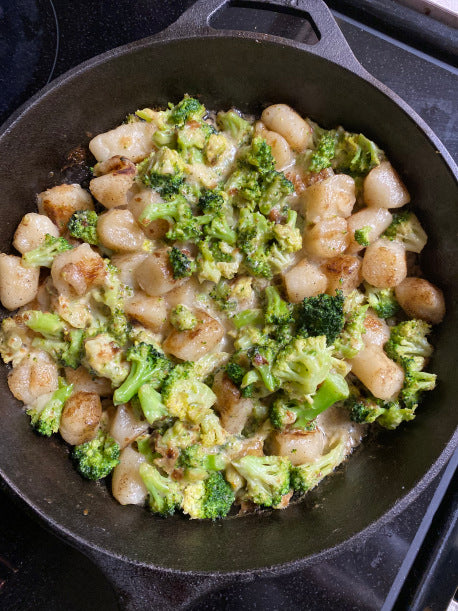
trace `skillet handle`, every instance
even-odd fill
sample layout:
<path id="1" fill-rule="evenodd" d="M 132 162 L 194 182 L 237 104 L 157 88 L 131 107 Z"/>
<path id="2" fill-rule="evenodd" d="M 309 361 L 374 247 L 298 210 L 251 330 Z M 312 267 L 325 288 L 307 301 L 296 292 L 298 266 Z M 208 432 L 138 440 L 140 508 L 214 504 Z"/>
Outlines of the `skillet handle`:
<path id="1" fill-rule="evenodd" d="M 293 40 L 279 36 L 263 34 L 256 32 L 244 32 L 244 35 L 254 37 L 258 39 L 272 38 L 305 50 L 311 53 L 332 61 L 362 76 L 366 76 L 367 72 L 357 60 L 324 0 L 233 0 L 199 0 L 182 14 L 178 20 L 153 38 L 158 39 L 165 39 L 187 37 L 212 36 L 229 31 L 216 29 L 210 26 L 210 18 L 227 4 L 235 7 L 261 9 L 275 11 L 276 7 L 280 12 L 306 17 L 317 32 L 319 40 L 316 44 L 311 45 L 298 40 Z"/>

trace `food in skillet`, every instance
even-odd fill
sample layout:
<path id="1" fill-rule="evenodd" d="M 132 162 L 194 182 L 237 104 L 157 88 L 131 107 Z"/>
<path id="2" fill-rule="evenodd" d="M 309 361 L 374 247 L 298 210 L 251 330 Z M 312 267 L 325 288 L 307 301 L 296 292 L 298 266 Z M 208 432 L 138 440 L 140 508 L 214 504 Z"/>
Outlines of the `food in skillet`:
<path id="1" fill-rule="evenodd" d="M 0 347 L 3 360 L 13 366 L 7 381 L 14 396 L 24 403 L 34 429 L 46 437 L 58 432 L 72 448 L 76 468 L 85 477 L 96 481 L 111 474 L 113 495 L 122 504 L 147 504 L 154 513 L 165 516 L 180 510 L 192 518 L 222 518 L 236 502 L 244 510 L 260 507 L 286 508 L 294 492 L 305 493 L 341 464 L 360 441 L 370 422 L 391 430 L 413 418 L 422 392 L 435 388 L 436 375 L 423 371 L 433 351 L 427 336 L 444 315 L 443 293 L 420 275 L 417 258 L 428 239 L 409 203 L 409 193 L 382 151 L 363 135 L 323 129 L 282 104 L 267 107 L 258 122 L 235 111 L 210 113 L 195 99 L 187 97 L 167 110 L 143 109 L 128 117 L 124 124 L 91 140 L 89 148 L 97 160 L 88 192 L 77 184 L 59 185 L 38 194 L 38 212 L 24 215 L 12 242 L 19 255 L 0 254 L 0 298 L 4 307 L 18 312 L 2 322 Z"/>

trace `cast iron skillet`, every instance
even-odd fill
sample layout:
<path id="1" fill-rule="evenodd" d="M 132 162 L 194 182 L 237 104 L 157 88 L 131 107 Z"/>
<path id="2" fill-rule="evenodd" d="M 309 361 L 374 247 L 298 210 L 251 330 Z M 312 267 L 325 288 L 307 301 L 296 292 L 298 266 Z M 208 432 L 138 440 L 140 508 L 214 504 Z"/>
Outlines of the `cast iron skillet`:
<path id="1" fill-rule="evenodd" d="M 208 108 L 236 107 L 256 113 L 267 103 L 285 102 L 327 127 L 343 124 L 349 130 L 363 132 L 380 144 L 405 180 L 430 239 L 422 261 L 426 275 L 444 289 L 447 301 L 447 318 L 437 332 L 437 350 L 432 365 L 440 380 L 437 390 L 429 396 L 414 422 L 366 442 L 344 468 L 308 495 L 304 502 L 281 512 L 225 520 L 217 523 L 189 521 L 178 516 L 163 521 L 138 507 L 120 507 L 103 486 L 82 480 L 74 471 L 62 442 L 42 439 L 32 433 L 27 419 L 7 389 L 5 367 L 0 378 L 3 441 L 0 445 L 0 473 L 10 489 L 59 536 L 106 564 L 110 558 L 125 561 L 114 580 L 120 580 L 129 565 L 166 571 L 200 574 L 251 574 L 269 567 L 289 568 L 331 552 L 368 527 L 392 518 L 422 491 L 448 459 L 455 445 L 457 378 L 454 368 L 455 339 L 458 335 L 456 310 L 458 277 L 456 166 L 434 134 L 406 104 L 362 69 L 351 52 L 326 6 L 319 0 L 274 1 L 268 6 L 278 11 L 309 14 L 321 39 L 313 46 L 267 35 L 230 31 L 216 31 L 208 26 L 208 17 L 222 5 L 224 0 L 205 0 L 192 7 L 178 22 L 159 35 L 108 52 L 75 68 L 41 91 L 3 126 L 0 135 L 0 172 L 2 225 L 0 229 L 0 250 L 9 252 L 13 231 L 23 214 L 34 209 L 34 194 L 53 183 L 51 171 L 62 166 L 64 153 L 88 140 L 88 133 L 96 134 L 119 124 L 127 113 L 147 105 L 163 105 L 187 92 L 200 96 Z"/>

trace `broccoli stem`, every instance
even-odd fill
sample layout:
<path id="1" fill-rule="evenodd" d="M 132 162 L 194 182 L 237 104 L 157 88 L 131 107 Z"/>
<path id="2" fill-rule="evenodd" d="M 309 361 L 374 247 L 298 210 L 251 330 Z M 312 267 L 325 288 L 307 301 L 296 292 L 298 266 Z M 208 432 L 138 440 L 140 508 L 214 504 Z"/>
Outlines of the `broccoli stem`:
<path id="1" fill-rule="evenodd" d="M 235 315 L 232 319 L 233 325 L 238 329 L 242 328 L 246 326 L 251 325 L 261 324 L 263 321 L 263 313 L 261 309 L 249 309 L 241 312 Z"/>
<path id="2" fill-rule="evenodd" d="M 346 399 L 349 395 L 349 388 L 347 383 L 343 377 L 337 374 L 329 374 L 318 389 L 313 398 L 313 402 L 309 408 L 305 408 L 300 410 L 298 417 L 294 424 L 295 428 L 300 428 L 304 427 L 317 417 L 321 413 L 337 402 Z"/>
<path id="3" fill-rule="evenodd" d="M 152 425 L 158 420 L 162 419 L 168 415 L 168 411 L 162 402 L 161 394 L 156 390 L 152 384 L 143 384 L 138 391 L 138 396 L 141 408 L 148 423 Z"/>
<path id="4" fill-rule="evenodd" d="M 28 327 L 32 330 L 39 333 L 49 339 L 58 339 L 62 338 L 63 333 L 65 326 L 63 320 L 57 314 L 33 310 L 33 311 L 28 312 L 25 322 Z"/>

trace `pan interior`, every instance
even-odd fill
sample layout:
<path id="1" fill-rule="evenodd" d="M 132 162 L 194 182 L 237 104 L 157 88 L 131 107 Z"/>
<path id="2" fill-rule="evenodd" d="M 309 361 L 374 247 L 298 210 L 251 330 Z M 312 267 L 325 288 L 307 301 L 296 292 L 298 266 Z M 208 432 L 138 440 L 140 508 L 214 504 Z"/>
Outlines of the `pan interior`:
<path id="1" fill-rule="evenodd" d="M 327 127 L 343 124 L 349 130 L 363 132 L 381 146 L 405 180 L 430 239 L 423 258 L 424 272 L 446 293 L 448 314 L 435 339 L 438 349 L 431 366 L 438 373 L 439 385 L 419 410 L 417 419 L 396 431 L 384 433 L 369 441 L 351 458 L 347 466 L 310 493 L 305 501 L 286 510 L 211 523 L 189 521 L 178 516 L 162 521 L 140 508 L 118 506 L 104 486 L 82 480 L 72 467 L 63 443 L 56 438 L 50 441 L 34 435 L 18 403 L 13 400 L 7 388 L 5 367 L 0 380 L 4 436 L 0 448 L 0 468 L 8 481 L 30 505 L 62 533 L 72 539 L 134 561 L 174 569 L 201 571 L 226 571 L 255 569 L 298 560 L 338 545 L 383 516 L 398 500 L 411 491 L 443 454 L 456 426 L 457 377 L 454 371 L 455 339 L 458 335 L 456 310 L 458 278 L 456 185 L 452 173 L 435 148 L 411 118 L 381 91 L 357 76 L 325 60 L 289 46 L 251 39 L 222 37 L 138 44 L 85 66 L 59 82 L 29 106 L 0 138 L 0 184 L 2 188 L 0 250 L 9 253 L 13 232 L 22 215 L 34 209 L 34 194 L 57 182 L 52 172 L 61 167 L 69 150 L 88 142 L 89 137 L 119 124 L 129 112 L 147 105 L 160 105 L 179 100 L 185 92 L 199 96 L 209 109 L 235 107 L 255 113 L 268 103 L 284 102 Z"/>

